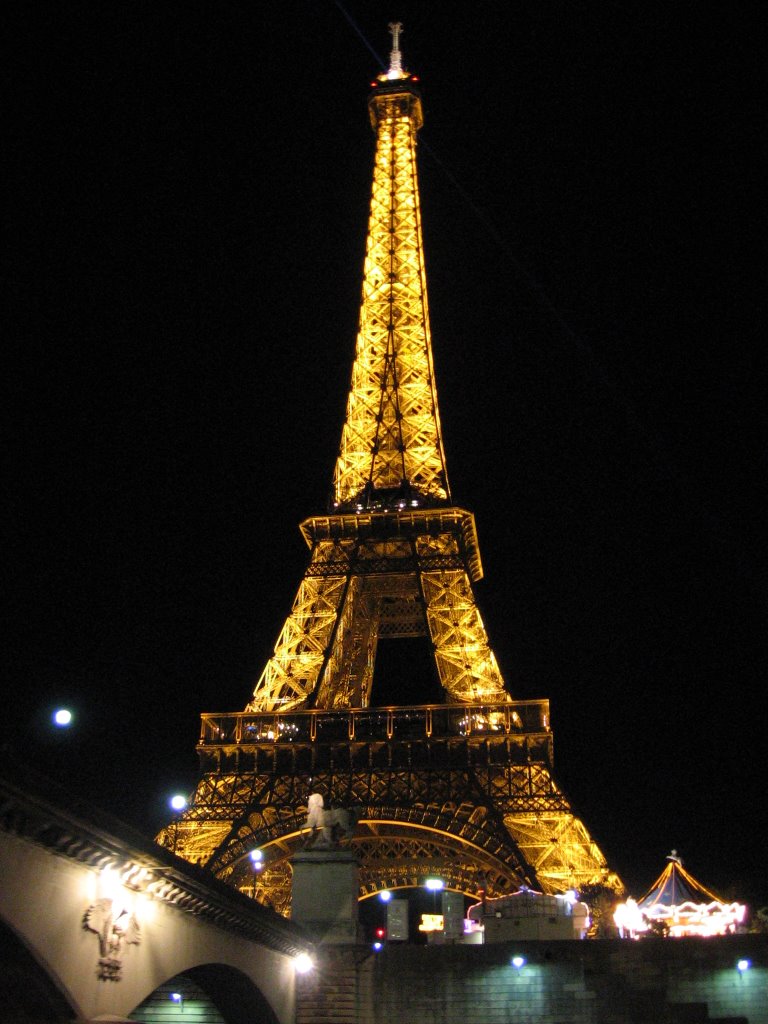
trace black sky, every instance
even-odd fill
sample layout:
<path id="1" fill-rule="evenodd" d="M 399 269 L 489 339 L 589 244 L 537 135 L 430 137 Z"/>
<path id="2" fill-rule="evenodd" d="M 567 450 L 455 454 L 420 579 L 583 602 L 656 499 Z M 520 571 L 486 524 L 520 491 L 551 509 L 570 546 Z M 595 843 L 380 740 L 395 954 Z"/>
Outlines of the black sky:
<path id="1" fill-rule="evenodd" d="M 18 25 L 9 72 L 14 100 L 6 242 L 10 303 L 8 574 L 11 608 L 5 630 L 6 734 L 19 754 L 149 831 L 163 822 L 168 792 L 194 786 L 199 712 L 243 710 L 290 606 L 307 559 L 296 523 L 325 507 L 342 423 L 356 328 L 374 140 L 365 112 L 368 86 L 389 46 L 387 22 L 402 19 L 404 62 L 424 83 L 420 175 L 436 372 L 453 498 L 476 513 L 485 574 L 476 596 L 513 696 L 552 700 L 556 777 L 635 896 L 643 894 L 673 846 L 701 881 L 726 894 L 768 903 L 764 864 L 766 751 L 764 718 L 766 558 L 763 523 L 765 216 L 758 163 L 760 68 L 750 24 L 694 4 L 480 3 L 462 17 L 444 4 L 347 1 L 279 4 L 147 3 L 53 6 Z M 67 737 L 51 738 L 45 715 L 60 700 L 75 706 L 78 725 Z"/>

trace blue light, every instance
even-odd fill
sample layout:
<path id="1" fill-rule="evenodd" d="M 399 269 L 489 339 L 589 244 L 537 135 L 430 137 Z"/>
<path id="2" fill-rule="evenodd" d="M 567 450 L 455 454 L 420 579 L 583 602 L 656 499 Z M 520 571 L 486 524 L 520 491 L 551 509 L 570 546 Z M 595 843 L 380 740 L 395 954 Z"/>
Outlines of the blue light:
<path id="1" fill-rule="evenodd" d="M 187 805 L 187 800 L 182 794 L 176 794 L 171 797 L 169 802 L 171 807 L 174 811 L 181 811 L 185 809 Z"/>
<path id="2" fill-rule="evenodd" d="M 255 849 L 250 852 L 250 857 L 251 861 L 255 864 L 259 864 L 263 859 L 263 852 L 259 849 Z"/>
<path id="3" fill-rule="evenodd" d="M 427 878 L 424 884 L 426 889 L 433 891 L 438 891 L 444 889 L 444 880 L 437 878 Z"/>
<path id="4" fill-rule="evenodd" d="M 512 966 L 519 970 L 526 964 L 526 958 L 519 955 L 517 955 L 512 958 L 511 963 Z"/>
<path id="5" fill-rule="evenodd" d="M 375 941 L 373 944 L 373 948 L 375 952 L 380 952 L 383 947 L 383 943 L 379 941 Z"/>
<path id="6" fill-rule="evenodd" d="M 388 890 L 382 890 L 379 894 L 380 900 L 385 903 L 389 902 L 392 898 L 392 893 Z"/>
<path id="7" fill-rule="evenodd" d="M 174 992 L 169 995 L 170 1000 L 176 1003 L 181 1003 L 183 1000 L 182 994 L 178 992 Z"/>
<path id="8" fill-rule="evenodd" d="M 52 717 L 55 725 L 60 728 L 64 728 L 68 727 L 72 724 L 73 716 L 71 710 L 64 708 L 59 708 L 54 712 Z"/>
<path id="9" fill-rule="evenodd" d="M 751 961 L 747 959 L 740 959 L 736 965 L 738 971 L 742 974 L 748 970 L 751 966 Z"/>

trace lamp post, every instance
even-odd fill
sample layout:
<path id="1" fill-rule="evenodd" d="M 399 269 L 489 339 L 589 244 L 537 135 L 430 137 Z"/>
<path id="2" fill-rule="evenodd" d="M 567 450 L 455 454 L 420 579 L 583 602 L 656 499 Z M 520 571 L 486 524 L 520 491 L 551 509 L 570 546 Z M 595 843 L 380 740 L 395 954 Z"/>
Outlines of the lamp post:
<path id="1" fill-rule="evenodd" d="M 436 914 L 437 906 L 437 892 L 443 890 L 444 886 L 444 882 L 442 879 L 435 877 L 430 877 L 425 880 L 425 888 L 433 893 L 433 908 Z"/>
<path id="2" fill-rule="evenodd" d="M 251 862 L 253 870 L 252 881 L 252 898 L 256 899 L 256 875 L 264 866 L 263 851 L 257 848 L 250 851 L 249 858 Z"/>
<path id="3" fill-rule="evenodd" d="M 187 798 L 182 794 L 176 793 L 169 800 L 169 804 L 171 808 L 175 813 L 174 832 L 174 838 L 172 852 L 176 855 L 178 838 L 178 830 L 179 818 L 181 814 L 187 806 Z"/>

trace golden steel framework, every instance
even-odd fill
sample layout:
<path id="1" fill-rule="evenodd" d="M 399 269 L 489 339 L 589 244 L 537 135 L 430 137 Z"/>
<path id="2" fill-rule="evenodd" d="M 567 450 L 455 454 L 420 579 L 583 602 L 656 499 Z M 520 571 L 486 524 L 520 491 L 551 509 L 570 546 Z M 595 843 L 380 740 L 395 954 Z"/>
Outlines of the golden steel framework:
<path id="1" fill-rule="evenodd" d="M 302 843 L 308 795 L 319 788 L 330 803 L 356 807 L 360 819 L 352 843 L 361 860 L 361 897 L 384 888 L 414 885 L 428 873 L 440 872 L 449 886 L 473 895 L 481 888 L 496 896 L 528 883 L 551 893 L 590 883 L 621 885 L 552 776 L 552 738 L 547 701 L 513 702 L 505 687 L 476 604 L 472 584 L 483 577 L 473 514 L 452 504 L 445 463 L 432 358 L 416 164 L 416 140 L 423 114 L 415 79 L 401 67 L 398 25 L 394 25 L 390 69 L 375 82 L 368 108 L 377 139 L 358 336 L 345 422 L 335 468 L 333 510 L 302 522 L 301 530 L 311 552 L 309 565 L 270 659 L 243 714 L 203 715 L 199 750 L 202 773 L 192 805 L 158 836 L 160 842 L 286 914 L 290 907 L 290 857 Z M 374 708 L 369 707 L 379 638 L 424 636 L 431 645 L 446 704 Z M 256 873 L 247 854 L 257 847 L 261 852 Z"/>

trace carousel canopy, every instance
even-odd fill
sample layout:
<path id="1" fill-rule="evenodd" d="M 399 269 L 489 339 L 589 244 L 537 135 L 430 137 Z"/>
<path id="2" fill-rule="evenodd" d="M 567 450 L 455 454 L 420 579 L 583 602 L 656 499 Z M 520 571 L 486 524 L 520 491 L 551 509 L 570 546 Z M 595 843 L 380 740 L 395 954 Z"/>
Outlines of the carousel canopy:
<path id="1" fill-rule="evenodd" d="M 641 912 L 656 909 L 678 907 L 685 903 L 698 904 L 723 903 L 720 898 L 696 880 L 683 866 L 675 850 L 667 858 L 667 864 L 662 872 L 645 895 L 637 902 Z"/>

